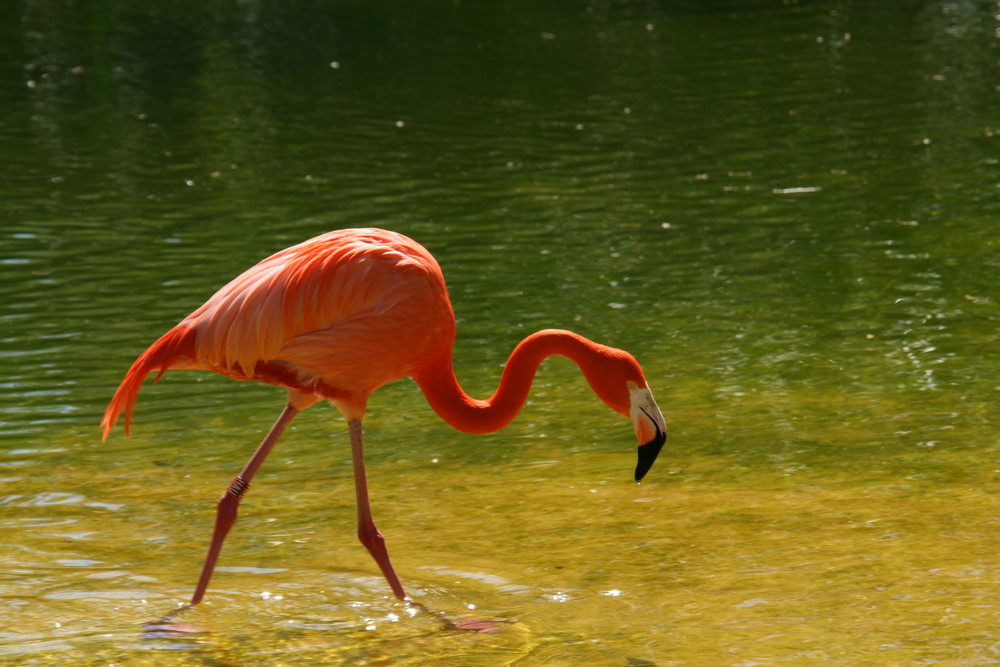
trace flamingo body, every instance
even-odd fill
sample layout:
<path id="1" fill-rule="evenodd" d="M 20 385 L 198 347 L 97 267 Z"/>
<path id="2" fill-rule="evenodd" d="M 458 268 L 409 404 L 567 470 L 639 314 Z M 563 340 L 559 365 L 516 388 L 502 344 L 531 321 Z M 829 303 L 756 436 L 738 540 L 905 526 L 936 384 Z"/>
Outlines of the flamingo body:
<path id="1" fill-rule="evenodd" d="M 504 368 L 499 387 L 491 398 L 477 401 L 462 390 L 452 370 L 452 350 L 457 326 L 438 261 L 422 246 L 401 234 L 372 228 L 332 231 L 278 252 L 238 276 L 150 346 L 130 367 L 108 406 L 102 422 L 105 440 L 123 410 L 127 434 L 142 380 L 155 371 L 157 381 L 167 369 L 206 369 L 234 379 L 260 381 L 287 388 L 288 405 L 250 460 L 219 502 L 215 531 L 192 605 L 203 596 L 225 537 L 236 518 L 236 509 L 252 478 L 287 425 L 299 411 L 322 399 L 332 401 L 349 421 L 359 517 L 359 537 L 372 554 L 397 597 L 406 597 L 370 513 L 363 459 L 361 424 L 369 395 L 383 385 L 406 376 L 414 377 L 434 410 L 457 429 L 472 433 L 492 432 L 507 425 L 522 407 L 537 367 L 547 355 L 562 354 L 578 364 L 599 399 L 632 421 L 640 446 L 636 482 L 646 473 L 666 439 L 666 426 L 637 361 L 626 352 L 595 343 L 569 331 L 548 330 L 531 335 L 515 348 Z"/>
<path id="2" fill-rule="evenodd" d="M 235 278 L 150 347 L 131 368 L 107 410 L 103 423 L 105 439 L 124 406 L 127 428 L 142 379 L 154 369 L 160 375 L 169 368 L 210 370 L 237 380 L 255 380 L 283 386 L 305 397 L 335 401 L 360 419 L 368 396 L 381 385 L 414 374 L 440 349 L 450 349 L 455 337 L 455 321 L 440 266 L 423 247 L 402 235 L 378 229 L 336 230 L 276 253 Z"/>

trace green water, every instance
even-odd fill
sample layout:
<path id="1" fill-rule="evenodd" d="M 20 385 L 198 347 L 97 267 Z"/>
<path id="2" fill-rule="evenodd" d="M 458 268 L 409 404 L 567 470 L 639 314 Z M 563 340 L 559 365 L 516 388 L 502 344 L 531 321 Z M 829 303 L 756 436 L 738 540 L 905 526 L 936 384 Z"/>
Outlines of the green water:
<path id="1" fill-rule="evenodd" d="M 390 2 L 198 3 L 176 0 L 145 5 L 9 2 L 0 12 L 0 663 L 16 665 L 273 664 L 511 665 L 992 664 L 1000 662 L 1000 482 L 998 310 L 1000 182 L 1000 27 L 994 2 Z M 281 390 L 194 372 L 176 372 L 142 391 L 130 440 L 120 430 L 102 445 L 97 422 L 115 386 L 137 353 L 242 269 L 281 248 L 329 229 L 363 225 L 392 228 L 422 241 L 443 265 L 459 321 L 456 370 L 470 394 L 489 396 L 508 352 L 527 333 L 545 327 L 569 328 L 637 355 L 670 426 L 668 444 L 641 487 L 630 482 L 635 448 L 630 426 L 594 399 L 574 366 L 559 358 L 545 363 L 522 416 L 501 433 L 472 437 L 454 432 L 431 412 L 412 381 L 391 384 L 373 396 L 366 425 L 372 505 L 403 583 L 415 600 L 453 619 L 507 619 L 492 633 L 459 632 L 396 602 L 356 537 L 346 426 L 331 406 L 317 406 L 299 417 L 255 480 L 204 603 L 181 618 L 194 632 L 170 637 L 143 636 L 141 625 L 189 598 L 209 539 L 215 502 L 284 405 Z"/>

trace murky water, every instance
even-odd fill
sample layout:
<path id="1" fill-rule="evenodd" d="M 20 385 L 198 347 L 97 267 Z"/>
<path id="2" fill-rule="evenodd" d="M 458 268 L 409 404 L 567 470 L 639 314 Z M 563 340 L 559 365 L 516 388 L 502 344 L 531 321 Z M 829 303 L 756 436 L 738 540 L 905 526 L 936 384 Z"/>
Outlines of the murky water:
<path id="1" fill-rule="evenodd" d="M 1000 661 L 997 330 L 1000 40 L 993 2 L 837 2 L 517 3 L 314 3 L 221 5 L 175 1 L 144 9 L 22 2 L 0 10 L 0 202 L 0 662 L 22 665 L 262 664 L 607 665 L 726 664 L 991 664 Z M 257 477 L 204 603 L 181 617 L 190 634 L 149 637 L 141 627 L 190 597 L 211 531 L 215 501 L 281 410 L 283 391 L 180 371 L 143 390 L 130 440 L 119 431 L 102 445 L 97 422 L 130 360 L 232 276 L 273 251 L 329 229 L 363 225 L 394 228 L 423 242 L 442 263 L 459 320 L 456 371 L 471 394 L 491 394 L 509 350 L 531 330 L 559 326 L 632 351 L 642 362 L 672 431 L 661 458 L 640 487 L 630 481 L 634 447 L 629 425 L 602 406 L 565 359 L 545 363 L 521 418 L 497 435 L 459 435 L 432 414 L 412 381 L 390 385 L 373 396 L 366 425 L 373 508 L 403 582 L 416 600 L 452 620 L 498 619 L 495 633 L 465 633 L 396 602 L 356 538 L 347 431 L 334 408 L 319 405 L 300 416 Z"/>

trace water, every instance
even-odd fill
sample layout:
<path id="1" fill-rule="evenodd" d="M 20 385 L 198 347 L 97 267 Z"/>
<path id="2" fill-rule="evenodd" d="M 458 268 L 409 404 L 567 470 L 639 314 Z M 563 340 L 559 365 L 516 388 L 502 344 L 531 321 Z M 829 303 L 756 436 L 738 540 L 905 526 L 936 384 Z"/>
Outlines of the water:
<path id="1" fill-rule="evenodd" d="M 505 3 L 315 3 L 223 5 L 174 1 L 143 9 L 22 2 L 0 10 L 0 151 L 0 502 L 1 548 L 0 660 L 10 664 L 283 664 L 596 665 L 872 663 L 989 664 L 1000 661 L 997 520 L 998 278 L 997 5 L 989 2 Z M 199 373 L 171 373 L 140 397 L 132 436 L 99 441 L 98 419 L 133 357 L 229 279 L 265 255 L 328 229 L 374 224 L 412 235 L 439 257 L 459 319 L 456 370 L 470 394 L 488 396 L 510 349 L 533 329 L 564 326 L 637 355 L 671 427 L 666 449 L 641 486 L 629 482 L 634 457 L 630 427 L 596 401 L 573 366 L 561 358 L 544 364 L 522 416 L 500 434 L 466 437 L 438 420 L 409 380 L 375 394 L 365 425 L 374 510 L 404 584 L 416 600 L 452 619 L 500 619 L 496 633 L 459 632 L 396 602 L 356 538 L 346 429 L 333 408 L 317 406 L 300 416 L 255 480 L 205 602 L 182 618 L 194 632 L 176 637 L 143 636 L 140 626 L 190 597 L 208 540 L 215 502 L 283 405 L 282 391 Z"/>

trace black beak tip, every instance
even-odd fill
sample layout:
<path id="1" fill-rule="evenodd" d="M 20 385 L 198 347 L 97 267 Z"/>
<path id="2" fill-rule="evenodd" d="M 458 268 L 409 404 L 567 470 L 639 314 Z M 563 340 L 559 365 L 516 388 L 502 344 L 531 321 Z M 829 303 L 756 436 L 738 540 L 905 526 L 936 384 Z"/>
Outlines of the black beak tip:
<path id="1" fill-rule="evenodd" d="M 638 484 L 653 465 L 666 440 L 666 433 L 662 432 L 658 429 L 656 437 L 652 440 L 638 447 L 638 460 L 635 472 L 635 480 Z"/>

